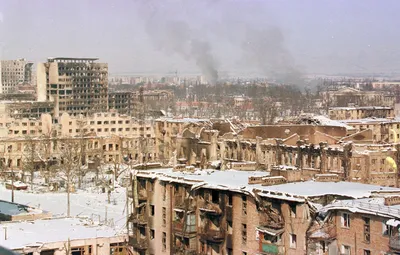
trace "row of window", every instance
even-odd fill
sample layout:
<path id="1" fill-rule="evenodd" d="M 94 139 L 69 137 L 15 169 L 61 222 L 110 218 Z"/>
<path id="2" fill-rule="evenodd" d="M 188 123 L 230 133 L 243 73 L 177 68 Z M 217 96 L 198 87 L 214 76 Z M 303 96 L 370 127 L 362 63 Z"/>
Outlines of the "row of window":
<path id="1" fill-rule="evenodd" d="M 349 213 L 342 213 L 341 218 L 341 227 L 346 228 L 350 228 L 351 224 L 351 218 Z M 364 235 L 364 241 L 369 242 L 370 238 L 369 234 L 370 228 L 370 219 L 366 217 L 363 217 L 364 225 L 364 230 L 366 235 Z M 391 236 L 392 234 L 392 228 L 389 224 L 388 226 L 385 221 L 383 222 L 382 223 L 382 235 L 387 236 Z"/>
<path id="2" fill-rule="evenodd" d="M 115 128 L 110 128 L 112 129 L 106 128 L 104 128 L 104 131 L 102 128 L 98 128 L 96 129 L 92 128 L 91 127 L 90 132 L 94 132 L 96 130 L 98 132 L 115 132 L 118 130 Z M 80 133 L 81 131 L 80 129 L 76 129 L 75 131 L 76 133 Z M 123 132 L 123 128 L 118 128 L 119 133 L 120 132 Z M 83 129 L 82 131 L 85 133 L 89 131 L 88 129 Z M 127 132 L 130 131 L 130 128 L 125 128 L 126 133 Z M 71 129 L 69 129 L 69 133 L 73 133 L 73 130 Z M 132 128 L 132 131 L 137 131 L 137 129 L 136 128 Z M 150 137 L 151 137 L 151 134 L 148 134 L 145 136 Z M 35 132 L 32 133 L 32 130 L 31 133 L 32 134 L 34 134 Z M 41 134 L 41 129 L 40 132 Z"/>

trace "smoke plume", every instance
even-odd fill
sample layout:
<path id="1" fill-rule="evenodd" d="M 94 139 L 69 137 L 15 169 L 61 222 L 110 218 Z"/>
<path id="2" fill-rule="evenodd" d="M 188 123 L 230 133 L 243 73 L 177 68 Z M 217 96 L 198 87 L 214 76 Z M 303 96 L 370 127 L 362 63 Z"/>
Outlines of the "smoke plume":
<path id="1" fill-rule="evenodd" d="M 187 60 L 194 60 L 196 64 L 206 78 L 210 83 L 215 84 L 218 79 L 218 74 L 216 62 L 212 52 L 210 43 L 204 39 L 200 39 L 198 35 L 199 33 L 195 33 L 194 28 L 191 28 L 187 22 L 183 20 L 167 19 L 168 15 L 166 15 L 157 7 L 153 6 L 150 17 L 146 19 L 146 30 L 148 34 L 157 48 L 164 51 L 169 54 L 177 54 Z"/>
<path id="2" fill-rule="evenodd" d="M 279 27 L 269 24 L 265 17 L 269 17 L 265 5 L 254 1 L 232 1 L 224 0 L 214 1 L 210 0 L 198 1 L 183 0 L 165 1 L 147 0 L 139 9 L 145 22 L 146 31 L 157 49 L 172 55 L 177 54 L 187 60 L 193 60 L 210 83 L 215 84 L 218 79 L 216 56 L 212 50 L 218 48 L 218 62 L 229 68 L 233 65 L 226 59 L 236 59 L 240 70 L 253 70 L 278 82 L 296 84 L 302 83 L 302 73 L 296 65 L 292 56 L 285 46 L 284 34 Z M 226 50 L 224 46 L 216 47 L 221 44 L 230 45 L 231 51 Z M 200 14 L 207 9 L 207 15 Z M 237 14 L 240 9 L 240 15 Z"/>
<path id="3" fill-rule="evenodd" d="M 257 68 L 266 76 L 279 82 L 295 84 L 300 82 L 302 79 L 300 70 L 294 65 L 294 61 L 289 51 L 284 47 L 284 37 L 280 29 L 276 27 L 270 27 L 258 29 L 247 26 L 244 31 L 244 39 L 241 45 L 244 62 Z"/>

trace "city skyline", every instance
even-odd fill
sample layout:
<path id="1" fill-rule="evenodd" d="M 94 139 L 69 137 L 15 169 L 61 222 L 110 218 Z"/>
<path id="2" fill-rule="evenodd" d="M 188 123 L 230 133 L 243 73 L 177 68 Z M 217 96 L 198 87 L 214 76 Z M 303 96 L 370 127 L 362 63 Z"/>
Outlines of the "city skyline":
<path id="1" fill-rule="evenodd" d="M 35 62 L 43 61 L 48 57 L 68 56 L 73 57 L 98 57 L 109 63 L 111 73 L 137 72 L 142 73 L 163 73 L 178 70 L 182 73 L 202 71 L 197 62 L 200 55 L 190 50 L 180 50 L 175 47 L 186 47 L 194 41 L 198 41 L 205 45 L 218 71 L 239 72 L 256 72 L 269 76 L 273 72 L 291 73 L 293 71 L 303 74 L 316 73 L 358 73 L 391 72 L 397 70 L 400 64 L 397 58 L 398 47 L 400 39 L 391 28 L 400 22 L 392 17 L 399 4 L 395 1 L 385 1 L 385 5 L 372 1 L 300 1 L 200 1 L 133 1 L 100 2 L 96 1 L 57 3 L 45 0 L 32 2 L 12 1 L 1 0 L 0 5 L 0 38 L 2 49 L 1 59 L 15 59 L 23 57 Z M 181 37 L 182 33 L 175 34 L 177 30 L 174 22 L 187 27 L 180 31 L 191 33 L 186 37 Z M 248 41 L 255 47 L 246 47 Z"/>

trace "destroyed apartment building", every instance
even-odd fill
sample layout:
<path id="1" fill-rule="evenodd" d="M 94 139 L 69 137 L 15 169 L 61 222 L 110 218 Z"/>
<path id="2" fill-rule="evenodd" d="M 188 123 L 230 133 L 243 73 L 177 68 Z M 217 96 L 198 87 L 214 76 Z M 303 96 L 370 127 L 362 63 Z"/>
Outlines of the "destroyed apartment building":
<path id="1" fill-rule="evenodd" d="M 139 172 L 132 175 L 130 198 L 132 204 L 129 221 L 129 244 L 133 247 L 135 254 L 300 254 L 363 254 L 364 250 L 373 254 L 383 251 L 389 253 L 398 251 L 399 246 L 397 225 L 400 217 L 398 211 L 400 189 L 363 184 L 338 181 L 338 176 L 333 174 L 320 174 L 312 181 L 288 183 L 285 177 L 270 176 L 268 172 L 225 170 L 227 171 L 201 170 L 190 171 L 186 170 L 166 169 Z M 383 209 L 377 215 L 370 210 L 379 206 Z M 376 240 L 380 242 L 379 246 L 375 245 Z"/>
<path id="2" fill-rule="evenodd" d="M 387 186 L 398 187 L 397 163 L 400 156 L 398 143 L 374 143 L 373 132 L 358 131 L 354 128 L 343 123 L 339 125 L 319 125 L 297 124 L 262 126 L 248 126 L 237 129 L 227 121 L 223 123 L 197 119 L 167 120 L 156 120 L 155 129 L 155 149 L 160 159 L 164 159 L 173 165 L 184 165 L 205 168 L 211 167 L 221 169 L 252 170 L 262 170 L 270 172 L 274 175 L 282 175 L 290 181 L 308 180 L 319 174 L 337 174 L 341 180 Z"/>
<path id="3" fill-rule="evenodd" d="M 64 111 L 72 115 L 77 115 L 81 114 L 85 115 L 97 112 L 104 112 L 108 110 L 108 64 L 104 63 L 97 63 L 98 58 L 71 58 L 60 57 L 56 58 L 48 58 L 48 62 L 38 64 L 37 69 L 37 99 L 40 103 L 46 101 L 55 103 L 54 115 L 58 118 Z"/>

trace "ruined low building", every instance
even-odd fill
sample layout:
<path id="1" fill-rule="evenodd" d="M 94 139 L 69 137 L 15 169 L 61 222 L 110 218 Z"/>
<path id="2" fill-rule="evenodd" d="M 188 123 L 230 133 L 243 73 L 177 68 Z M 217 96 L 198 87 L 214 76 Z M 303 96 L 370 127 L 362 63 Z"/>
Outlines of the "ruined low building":
<path id="1" fill-rule="evenodd" d="M 13 222 L 2 224 L 2 226 L 5 230 L 5 236 L 0 241 L 0 245 L 10 249 L 19 254 L 34 255 L 43 255 L 78 254 L 80 255 L 87 254 L 99 255 L 103 254 L 126 255 L 130 254 L 126 244 L 126 235 L 116 233 L 117 230 L 113 227 L 96 223 L 90 219 L 82 218 L 58 218 L 56 219 L 47 219 L 31 221 Z"/>

